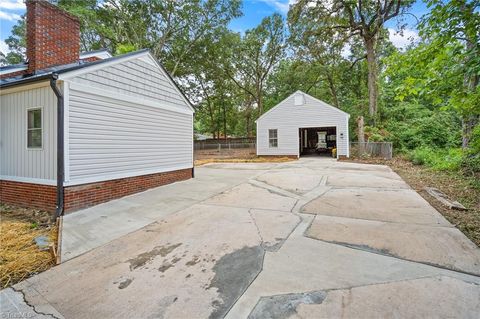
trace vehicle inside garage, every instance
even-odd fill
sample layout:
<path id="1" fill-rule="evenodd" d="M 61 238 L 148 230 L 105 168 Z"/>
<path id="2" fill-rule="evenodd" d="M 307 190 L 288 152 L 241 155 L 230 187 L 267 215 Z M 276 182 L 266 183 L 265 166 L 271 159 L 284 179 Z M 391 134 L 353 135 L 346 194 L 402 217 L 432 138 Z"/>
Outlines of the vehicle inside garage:
<path id="1" fill-rule="evenodd" d="M 299 142 L 300 154 L 301 156 L 310 155 L 337 156 L 333 153 L 336 148 L 336 138 L 337 136 L 336 127 L 315 127 L 311 128 L 299 128 Z"/>

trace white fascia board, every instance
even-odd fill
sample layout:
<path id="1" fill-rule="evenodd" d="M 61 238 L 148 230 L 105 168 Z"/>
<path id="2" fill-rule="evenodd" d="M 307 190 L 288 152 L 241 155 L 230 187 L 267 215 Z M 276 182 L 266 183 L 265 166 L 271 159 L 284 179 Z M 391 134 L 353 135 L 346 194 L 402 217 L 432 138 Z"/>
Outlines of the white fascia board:
<path id="1" fill-rule="evenodd" d="M 85 92 L 92 95 L 96 95 L 127 102 L 151 107 L 161 109 L 178 113 L 192 115 L 193 117 L 193 112 L 190 110 L 159 103 L 153 100 L 119 93 L 97 88 L 95 87 L 68 81 L 70 89 Z"/>

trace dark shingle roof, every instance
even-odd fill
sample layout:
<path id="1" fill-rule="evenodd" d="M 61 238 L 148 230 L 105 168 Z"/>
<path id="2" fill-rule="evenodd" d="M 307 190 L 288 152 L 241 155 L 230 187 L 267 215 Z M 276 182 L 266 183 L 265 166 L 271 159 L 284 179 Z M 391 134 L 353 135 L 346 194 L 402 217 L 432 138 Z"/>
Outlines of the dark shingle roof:
<path id="1" fill-rule="evenodd" d="M 122 58 L 139 54 L 149 51 L 145 49 L 117 56 L 91 62 L 84 62 L 82 61 L 70 64 L 61 65 L 37 71 L 36 74 L 31 75 L 21 75 L 13 77 L 1 79 L 0 82 L 0 88 L 5 88 L 18 85 L 29 83 L 46 79 L 51 77 L 53 73 L 59 74 L 68 72 L 83 68 L 94 65 L 101 64 L 116 60 Z M 22 65 L 16 65 L 17 68 Z"/>

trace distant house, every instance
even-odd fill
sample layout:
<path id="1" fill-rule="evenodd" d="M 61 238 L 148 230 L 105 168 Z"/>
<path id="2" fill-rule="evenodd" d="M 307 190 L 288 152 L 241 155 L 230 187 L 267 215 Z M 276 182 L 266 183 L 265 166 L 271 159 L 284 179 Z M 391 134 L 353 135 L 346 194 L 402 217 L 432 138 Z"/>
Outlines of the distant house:
<path id="1" fill-rule="evenodd" d="M 0 95 L 0 202 L 39 208 L 57 212 L 72 211 L 161 185 L 193 177 L 193 107 L 161 65 L 145 50 L 114 57 L 103 51 L 79 53 L 79 21 L 73 16 L 44 0 L 27 0 L 27 63 L 1 68 Z"/>
<path id="2" fill-rule="evenodd" d="M 332 155 L 335 148 L 337 158 L 349 157 L 349 133 L 348 124 L 350 115 L 343 111 L 300 91 L 297 91 L 264 114 L 257 121 L 257 155 L 268 156 L 286 156 L 299 157 L 303 155 Z"/>

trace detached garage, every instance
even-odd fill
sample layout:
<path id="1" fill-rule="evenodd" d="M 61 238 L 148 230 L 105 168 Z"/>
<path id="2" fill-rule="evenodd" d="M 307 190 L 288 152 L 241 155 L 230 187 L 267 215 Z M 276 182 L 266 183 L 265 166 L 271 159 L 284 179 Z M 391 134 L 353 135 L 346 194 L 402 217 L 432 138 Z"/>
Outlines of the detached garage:
<path id="1" fill-rule="evenodd" d="M 348 123 L 350 115 L 339 109 L 300 91 L 297 91 L 264 114 L 257 121 L 257 155 L 264 156 L 292 156 L 299 157 L 305 155 L 320 155 L 331 156 L 336 154 L 336 158 L 349 157 L 349 142 Z"/>

